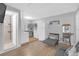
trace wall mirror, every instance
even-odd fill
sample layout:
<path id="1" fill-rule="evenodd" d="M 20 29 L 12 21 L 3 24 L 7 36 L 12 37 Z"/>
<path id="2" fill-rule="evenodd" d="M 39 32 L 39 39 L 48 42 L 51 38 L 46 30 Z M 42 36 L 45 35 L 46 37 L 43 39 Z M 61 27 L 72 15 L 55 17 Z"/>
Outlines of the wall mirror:
<path id="1" fill-rule="evenodd" d="M 62 25 L 63 29 L 63 33 L 70 33 L 71 31 L 70 32 L 71 28 L 71 25 L 69 24 L 64 24 Z"/>

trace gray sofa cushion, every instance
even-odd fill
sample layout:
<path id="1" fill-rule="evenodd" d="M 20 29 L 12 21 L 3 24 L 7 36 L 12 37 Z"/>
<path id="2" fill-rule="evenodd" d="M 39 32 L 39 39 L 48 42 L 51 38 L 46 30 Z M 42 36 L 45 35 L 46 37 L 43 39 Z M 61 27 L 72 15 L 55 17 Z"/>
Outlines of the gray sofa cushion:
<path id="1" fill-rule="evenodd" d="M 66 48 L 59 48 L 56 52 L 56 54 L 54 55 L 59 56 L 66 56 L 69 55 L 65 52 L 66 50 Z"/>
<path id="2" fill-rule="evenodd" d="M 53 46 L 57 44 L 58 40 L 56 39 L 51 39 L 49 38 L 43 41 L 43 42 L 51 46 Z"/>

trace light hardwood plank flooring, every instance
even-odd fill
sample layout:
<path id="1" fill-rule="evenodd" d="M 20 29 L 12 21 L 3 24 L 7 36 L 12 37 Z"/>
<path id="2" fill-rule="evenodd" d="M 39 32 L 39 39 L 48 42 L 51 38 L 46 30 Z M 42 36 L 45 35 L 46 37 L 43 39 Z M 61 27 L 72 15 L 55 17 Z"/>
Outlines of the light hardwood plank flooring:
<path id="1" fill-rule="evenodd" d="M 25 44 L 18 48 L 8 52 L 6 52 L 2 54 L 0 54 L 2 56 L 54 56 L 58 47 L 59 46 L 53 47 L 49 46 L 44 43 L 37 40 L 30 43 L 26 44 Z M 70 46 L 64 45 L 64 47 L 68 47 Z M 61 45 L 61 44 L 60 43 L 60 45 Z"/>

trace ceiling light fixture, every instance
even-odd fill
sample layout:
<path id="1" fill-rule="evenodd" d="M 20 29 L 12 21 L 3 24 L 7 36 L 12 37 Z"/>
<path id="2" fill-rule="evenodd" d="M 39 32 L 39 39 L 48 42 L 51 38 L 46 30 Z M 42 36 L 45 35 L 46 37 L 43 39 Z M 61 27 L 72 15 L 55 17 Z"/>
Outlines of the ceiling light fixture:
<path id="1" fill-rule="evenodd" d="M 28 16 L 24 16 L 25 19 L 31 19 L 32 21 L 33 17 Z"/>

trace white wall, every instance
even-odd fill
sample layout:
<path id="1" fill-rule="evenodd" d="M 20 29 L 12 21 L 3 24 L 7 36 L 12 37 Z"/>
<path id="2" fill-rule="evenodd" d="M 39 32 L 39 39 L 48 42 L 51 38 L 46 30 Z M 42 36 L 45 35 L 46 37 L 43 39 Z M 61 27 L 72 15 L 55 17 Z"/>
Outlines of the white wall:
<path id="1" fill-rule="evenodd" d="M 54 17 L 50 18 L 45 22 L 45 34 L 46 36 L 44 37 L 48 38 L 48 34 L 51 33 L 59 33 L 61 38 L 61 34 L 62 30 L 61 27 L 61 23 L 59 24 L 55 24 L 55 23 L 50 25 L 49 22 L 52 21 L 56 20 L 60 20 L 61 19 L 53 18 Z M 49 21 L 49 19 L 50 19 L 50 20 Z"/>
<path id="2" fill-rule="evenodd" d="M 60 35 L 60 41 L 62 38 L 62 24 L 71 24 L 71 32 L 74 33 L 74 35 L 72 35 L 71 40 L 71 42 L 72 46 L 75 42 L 76 36 L 75 38 L 75 13 L 77 12 L 71 12 L 63 14 L 55 16 L 54 16 L 43 18 L 41 18 L 39 22 L 39 19 L 37 22 L 38 26 L 38 30 L 33 32 L 35 32 L 34 36 L 35 34 L 35 37 L 39 37 L 39 36 L 43 38 L 42 40 L 45 40 L 48 36 L 48 35 L 50 32 L 55 33 L 59 33 Z M 54 20 L 59 20 L 60 22 L 60 24 L 58 25 L 53 24 L 55 25 L 49 25 L 49 22 Z M 45 28 L 45 29 L 44 30 L 44 28 Z M 41 35 L 40 36 L 40 34 L 41 34 Z"/>
<path id="3" fill-rule="evenodd" d="M 40 40 L 41 41 L 45 40 L 45 22 L 41 21 L 43 20 L 39 20 L 34 22 L 35 23 L 37 23 L 37 30 L 34 31 L 34 37 Z"/>
<path id="4" fill-rule="evenodd" d="M 0 23 L 0 51 L 4 50 L 3 49 L 3 23 Z"/>
<path id="5" fill-rule="evenodd" d="M 79 40 L 79 10 L 76 15 L 76 44 Z"/>
<path id="6" fill-rule="evenodd" d="M 71 12 L 63 14 L 55 16 L 54 16 L 43 18 L 40 20 L 44 20 L 45 24 L 45 40 L 48 36 L 48 35 L 50 32 L 55 33 L 59 33 L 60 35 L 60 41 L 62 38 L 62 24 L 71 24 L 71 32 L 74 33 L 74 35 L 72 35 L 71 40 L 71 44 L 73 45 L 75 43 L 75 12 Z M 54 21 L 52 20 L 59 20 L 60 21 L 60 25 L 48 25 L 50 21 Z M 55 26 L 56 26 L 56 27 L 55 28 Z"/>
<path id="7" fill-rule="evenodd" d="M 22 19 L 21 22 L 21 44 L 28 42 L 29 42 L 29 32 L 26 32 L 27 28 L 28 30 L 27 25 L 31 22 L 26 19 Z"/>

